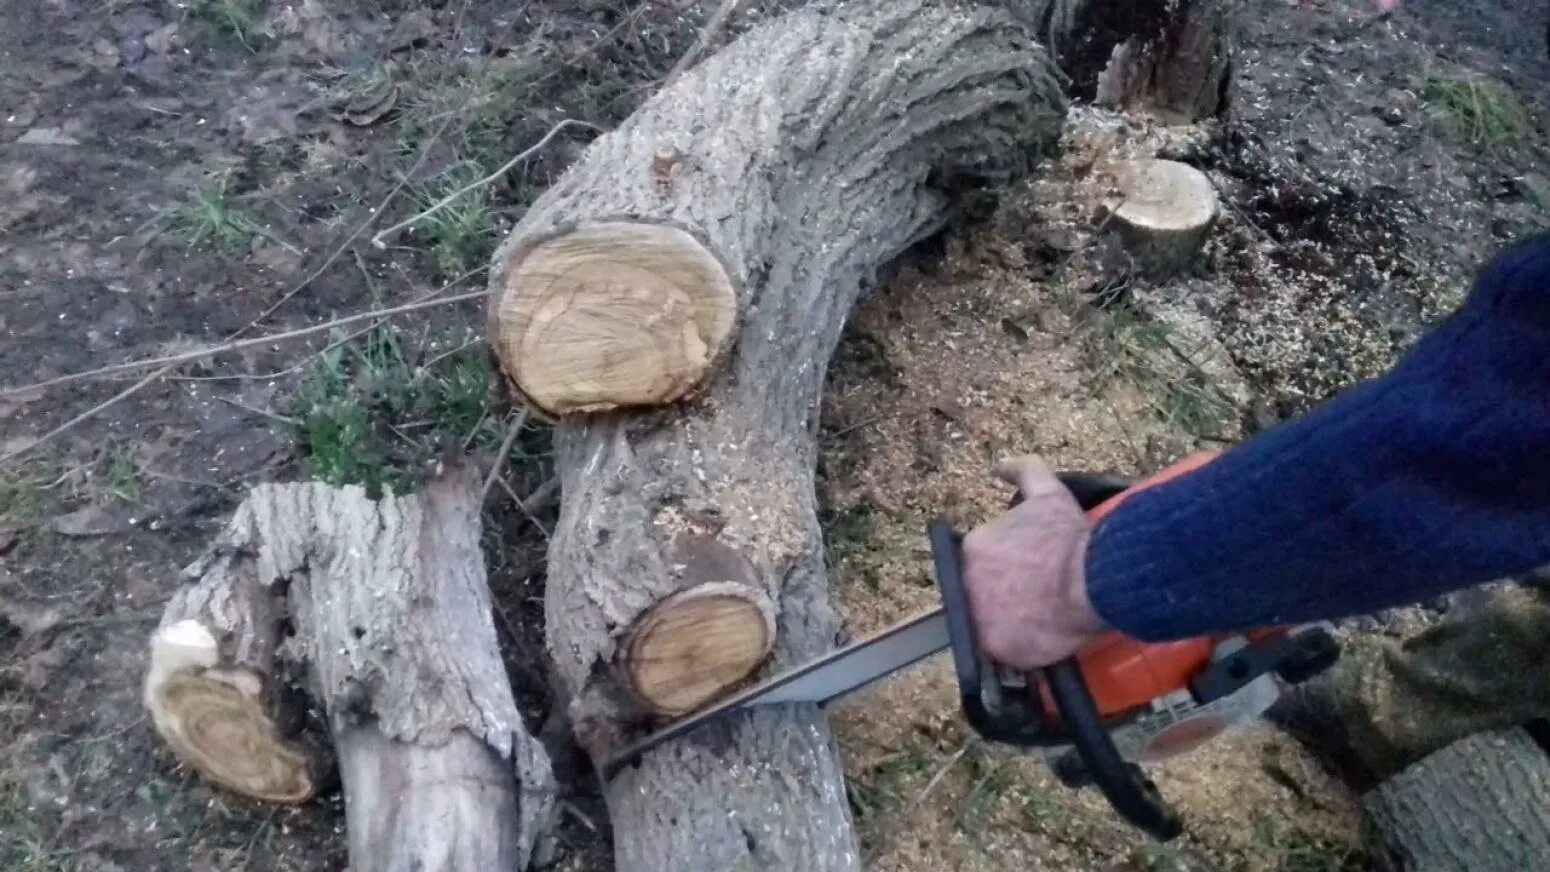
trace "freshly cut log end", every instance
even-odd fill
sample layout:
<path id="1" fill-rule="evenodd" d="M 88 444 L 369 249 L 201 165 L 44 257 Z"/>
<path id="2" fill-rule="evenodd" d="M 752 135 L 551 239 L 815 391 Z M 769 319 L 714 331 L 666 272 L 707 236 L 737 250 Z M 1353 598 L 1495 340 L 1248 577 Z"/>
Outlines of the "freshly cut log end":
<path id="1" fill-rule="evenodd" d="M 768 655 L 776 638 L 773 608 L 762 592 L 738 583 L 710 583 L 692 588 L 661 600 L 634 624 L 624 650 L 628 683 L 635 694 L 651 711 L 665 715 L 678 715 L 694 711 L 732 689 L 752 675 Z"/>
<path id="2" fill-rule="evenodd" d="M 1214 187 L 1204 173 L 1185 164 L 1167 160 L 1122 161 L 1114 166 L 1116 196 L 1110 207 L 1110 218 L 1139 271 L 1150 278 L 1163 279 L 1180 273 L 1194 263 L 1217 217 L 1219 205 Z"/>
<path id="3" fill-rule="evenodd" d="M 152 666 L 145 685 L 145 701 L 155 728 L 177 758 L 211 781 L 243 795 L 265 801 L 296 804 L 312 797 L 314 786 L 309 758 L 279 739 L 273 723 L 261 700 L 262 680 L 247 670 L 218 668 L 219 654 L 213 633 L 195 621 L 185 620 L 160 629 L 152 640 Z"/>
<path id="4" fill-rule="evenodd" d="M 670 403 L 690 393 L 703 382 L 730 337 L 738 308 L 735 290 L 726 270 L 703 244 L 681 229 L 662 224 L 607 222 L 578 227 L 514 255 L 493 314 L 493 333 L 504 367 L 529 400 L 552 416 Z"/>

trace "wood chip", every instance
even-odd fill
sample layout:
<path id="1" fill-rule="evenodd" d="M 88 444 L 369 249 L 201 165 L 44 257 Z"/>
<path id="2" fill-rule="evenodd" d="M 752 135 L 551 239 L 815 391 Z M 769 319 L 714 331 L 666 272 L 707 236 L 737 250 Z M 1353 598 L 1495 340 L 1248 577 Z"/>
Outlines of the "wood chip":
<path id="1" fill-rule="evenodd" d="M 129 530 L 134 526 L 133 519 L 126 511 L 118 511 L 108 507 L 97 505 L 56 517 L 48 523 L 48 529 L 65 536 L 80 537 L 116 534 Z"/>

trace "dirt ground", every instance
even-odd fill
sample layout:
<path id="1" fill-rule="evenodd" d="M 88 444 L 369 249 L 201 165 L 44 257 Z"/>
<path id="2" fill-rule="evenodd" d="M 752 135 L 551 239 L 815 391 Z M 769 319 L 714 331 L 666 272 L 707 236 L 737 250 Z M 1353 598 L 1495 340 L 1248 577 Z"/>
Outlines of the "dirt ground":
<path id="1" fill-rule="evenodd" d="M 1542 126 L 1549 75 L 1543 14 L 1510 0 L 1411 0 L 1393 20 L 1375 19 L 1364 2 L 1277 2 L 1245 14 L 1232 119 L 1202 131 L 1177 131 L 1089 110 L 1074 113 L 1064 156 L 1006 198 L 992 225 L 907 264 L 857 312 L 831 371 L 820 478 L 835 594 L 856 635 L 933 604 L 923 525 L 942 512 L 967 525 L 994 512 L 1008 494 L 987 475 L 996 456 L 1037 451 L 1064 468 L 1136 472 L 1246 436 L 1381 368 L 1458 300 L 1485 255 L 1550 220 Z M 712 4 L 612 0 L 409 2 L 44 0 L 0 6 L 0 383 L 6 388 L 228 338 L 270 335 L 377 307 L 479 288 L 490 247 L 596 132 L 573 125 L 495 184 L 373 245 L 377 233 L 506 162 L 567 117 L 604 129 L 618 123 L 691 45 Z M 201 785 L 159 751 L 138 705 L 146 638 L 185 567 L 254 481 L 311 476 L 392 488 L 446 450 L 494 451 L 512 418 L 479 344 L 480 308 L 472 302 L 221 355 L 140 385 L 140 373 L 0 396 L 0 764 L 0 870 L 318 870 L 344 867 L 338 796 L 297 809 L 258 808 Z M 983 746 L 958 721 L 949 677 L 937 663 L 845 704 L 836 716 L 869 869 L 1362 869 L 1352 799 L 1274 730 L 1255 727 L 1155 771 L 1191 826 L 1178 846 L 1148 847 L 1091 794 L 1061 789 L 1040 764 Z M 1104 160 L 1122 154 L 1174 156 L 1208 172 L 1227 206 L 1196 272 L 1159 286 L 1140 280 L 1093 231 Z M 492 580 L 515 673 L 539 646 L 543 499 L 531 523 L 498 488 L 488 511 Z M 594 788 L 570 784 L 557 864 L 565 869 L 608 869 L 607 827 Z M 527 428 L 503 484 L 525 496 L 547 481 L 543 431 Z M 521 701 L 536 728 L 550 701 L 530 682 Z M 127 388 L 131 396 L 75 424 L 72 419 Z M 778 4 L 744 3 L 734 29 Z"/>

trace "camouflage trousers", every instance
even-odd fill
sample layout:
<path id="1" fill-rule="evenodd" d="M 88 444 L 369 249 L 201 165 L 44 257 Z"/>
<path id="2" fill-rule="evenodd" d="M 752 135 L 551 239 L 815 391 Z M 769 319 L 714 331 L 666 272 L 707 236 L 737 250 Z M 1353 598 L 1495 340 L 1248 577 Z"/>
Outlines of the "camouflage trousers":
<path id="1" fill-rule="evenodd" d="M 1463 603 L 1450 609 L 1440 622 L 1401 637 L 1356 633 L 1343 640 L 1343 653 L 1330 678 L 1338 716 L 1347 731 L 1352 753 L 1376 776 L 1383 779 L 1433 751 L 1471 734 L 1550 718 L 1550 587 L 1539 582 L 1500 586 L 1471 592 Z"/>

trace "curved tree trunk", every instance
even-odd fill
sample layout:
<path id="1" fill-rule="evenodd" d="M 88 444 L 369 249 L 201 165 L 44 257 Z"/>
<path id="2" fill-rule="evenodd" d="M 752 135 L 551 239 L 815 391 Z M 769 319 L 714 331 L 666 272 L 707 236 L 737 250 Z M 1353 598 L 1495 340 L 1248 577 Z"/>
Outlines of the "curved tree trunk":
<path id="1" fill-rule="evenodd" d="M 1190 122 L 1225 114 L 1229 108 L 1233 50 L 1233 16 L 1240 0 L 1012 0 L 1012 5 L 1047 43 L 1058 65 L 1068 80 L 1068 92 L 1075 98 L 1100 105 L 1155 114 L 1166 121 Z"/>
<path id="2" fill-rule="evenodd" d="M 657 94 L 618 130 L 597 140 L 578 164 L 535 204 L 495 257 L 492 341 L 514 386 L 558 421 L 555 441 L 564 497 L 550 552 L 546 629 L 579 740 L 596 761 L 656 725 L 725 694 L 749 679 L 827 652 L 841 635 L 828 601 L 813 488 L 819 391 L 847 312 L 881 267 L 945 225 L 961 194 L 1010 180 L 1058 134 L 1064 104 L 1043 51 L 1004 12 L 915 0 L 861 0 L 846 5 L 818 4 L 761 25 Z M 660 747 L 606 785 L 618 865 L 623 870 L 854 869 L 859 866 L 836 749 L 821 711 L 792 704 L 730 718 Z"/>
<path id="3" fill-rule="evenodd" d="M 1550 855 L 1550 759 L 1524 730 L 1516 729 L 1471 736 L 1422 759 L 1363 797 L 1365 822 L 1381 866 L 1393 872 L 1515 872 L 1543 868 Z"/>
<path id="4" fill-rule="evenodd" d="M 286 689 L 280 667 L 302 676 L 328 722 L 345 798 L 350 866 L 362 870 L 517 870 L 526 868 L 550 822 L 554 790 L 546 755 L 522 725 L 499 654 L 482 560 L 477 476 L 469 468 L 446 470 L 417 494 L 373 501 L 358 487 L 333 488 L 322 484 L 261 485 L 245 500 L 210 553 L 188 570 L 194 581 L 169 603 L 154 641 L 145 697 L 158 730 L 179 757 L 218 784 L 263 799 L 301 802 L 310 796 L 319 774 L 315 756 L 283 740 L 276 705 Z"/>

